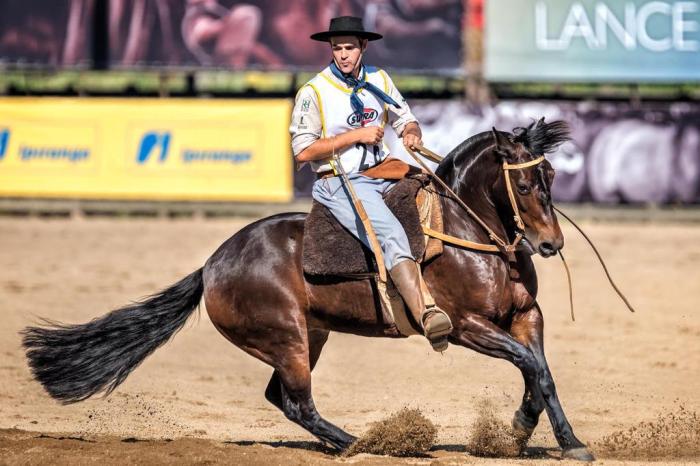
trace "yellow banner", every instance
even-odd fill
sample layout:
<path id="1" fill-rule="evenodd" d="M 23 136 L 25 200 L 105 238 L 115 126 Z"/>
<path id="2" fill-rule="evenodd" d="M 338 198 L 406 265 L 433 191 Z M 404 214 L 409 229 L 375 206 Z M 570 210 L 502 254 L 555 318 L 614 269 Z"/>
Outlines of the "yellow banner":
<path id="1" fill-rule="evenodd" d="M 0 103 L 0 196 L 114 199 L 288 201 L 292 199 L 292 161 L 288 129 L 292 102 L 285 100 L 83 99 L 47 98 L 1 98 Z"/>

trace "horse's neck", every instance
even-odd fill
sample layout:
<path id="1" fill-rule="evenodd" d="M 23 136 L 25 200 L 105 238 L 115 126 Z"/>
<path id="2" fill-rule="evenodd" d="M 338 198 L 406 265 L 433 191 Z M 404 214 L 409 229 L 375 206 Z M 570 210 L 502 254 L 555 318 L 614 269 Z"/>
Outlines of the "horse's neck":
<path id="1" fill-rule="evenodd" d="M 492 155 L 487 147 L 483 147 L 481 151 L 468 161 L 464 161 L 458 172 L 452 173 L 446 182 L 467 206 L 493 231 L 500 237 L 505 239 L 506 231 L 493 200 L 493 187 L 496 181 L 496 177 L 500 175 L 500 169 L 491 159 Z M 488 242 L 488 232 L 450 196 L 446 195 L 441 197 L 443 212 L 445 233 L 465 239 Z"/>

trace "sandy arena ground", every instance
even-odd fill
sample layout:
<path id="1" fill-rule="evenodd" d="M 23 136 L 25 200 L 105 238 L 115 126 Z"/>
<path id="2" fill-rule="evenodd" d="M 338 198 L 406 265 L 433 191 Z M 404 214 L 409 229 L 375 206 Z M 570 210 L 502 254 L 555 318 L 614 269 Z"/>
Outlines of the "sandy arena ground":
<path id="1" fill-rule="evenodd" d="M 417 337 L 399 341 L 332 334 L 314 374 L 314 396 L 319 411 L 329 420 L 358 436 L 374 422 L 405 406 L 418 407 L 439 426 L 439 446 L 428 458 L 394 459 L 364 455 L 352 458 L 335 457 L 263 399 L 263 391 L 272 370 L 228 343 L 215 331 L 203 309 L 173 341 L 148 358 L 112 396 L 63 407 L 52 401 L 30 377 L 17 332 L 40 316 L 67 322 L 83 322 L 168 285 L 199 267 L 221 242 L 249 221 L 245 220 L 49 220 L 0 218 L 0 464 L 120 464 L 135 463 L 324 464 L 329 463 L 420 464 L 513 464 L 514 460 L 476 458 L 463 451 L 478 406 L 487 398 L 495 404 L 498 417 L 509 422 L 524 390 L 519 372 L 508 363 L 453 346 L 443 355 L 432 352 L 425 340 Z M 631 315 L 610 288 L 590 249 L 571 227 L 563 225 L 567 241 L 565 252 L 573 273 L 577 322 L 570 321 L 565 274 L 559 259 L 536 259 L 540 280 L 539 300 L 546 317 L 546 350 L 564 408 L 578 436 L 596 450 L 596 443 L 606 435 L 682 407 L 700 412 L 700 226 L 648 224 L 583 224 L 597 244 L 614 275 L 639 312 Z M 561 464 L 549 423 L 544 416 L 529 445 L 543 448 L 544 458 L 517 460 L 523 464 Z M 663 463 L 698 461 L 666 457 Z M 606 464 L 618 461 L 601 457 Z"/>

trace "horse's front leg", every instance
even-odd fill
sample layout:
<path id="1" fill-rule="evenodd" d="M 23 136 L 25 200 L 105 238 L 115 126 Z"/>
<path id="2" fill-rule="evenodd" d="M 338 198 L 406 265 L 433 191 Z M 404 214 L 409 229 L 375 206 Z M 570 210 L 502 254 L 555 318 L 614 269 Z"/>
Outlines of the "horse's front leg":
<path id="1" fill-rule="evenodd" d="M 537 387 L 530 386 L 530 380 L 525 377 L 525 391 L 521 406 L 515 414 L 513 421 L 514 430 L 521 435 L 521 439 L 526 442 L 537 424 L 542 411 L 546 408 L 557 439 L 564 450 L 564 456 L 576 459 L 586 459 L 591 454 L 584 448 L 572 448 L 567 450 L 559 439 L 557 432 L 563 433 L 565 437 L 569 434 L 575 439 L 572 429 L 565 416 L 556 392 L 555 384 L 544 353 L 543 330 L 543 317 L 539 305 L 535 302 L 528 310 L 515 313 L 510 331 L 514 338 L 531 351 L 538 362 L 541 371 Z"/>
<path id="2" fill-rule="evenodd" d="M 535 304 L 525 311 L 519 311 L 514 315 L 510 330 L 510 334 L 519 342 L 531 351 L 541 367 L 549 374 L 549 369 L 544 355 L 543 344 L 543 320 L 539 305 Z M 515 413 L 512 424 L 515 433 L 523 449 L 538 424 L 540 415 L 545 408 L 545 403 L 540 391 L 530 385 L 531 379 L 524 377 L 525 390 L 521 405 Z"/>
<path id="3" fill-rule="evenodd" d="M 583 444 L 575 435 L 563 412 L 561 405 L 557 397 L 553 380 L 546 365 L 541 363 L 545 360 L 536 356 L 535 352 L 517 340 L 511 335 L 481 316 L 474 314 L 467 314 L 460 318 L 450 338 L 452 342 L 469 348 L 486 355 L 508 360 L 520 370 L 531 393 L 531 397 L 536 403 L 538 398 L 543 401 L 554 430 L 555 437 L 563 451 L 563 457 L 589 461 L 594 459 Z M 536 405 L 530 407 L 537 409 Z"/>

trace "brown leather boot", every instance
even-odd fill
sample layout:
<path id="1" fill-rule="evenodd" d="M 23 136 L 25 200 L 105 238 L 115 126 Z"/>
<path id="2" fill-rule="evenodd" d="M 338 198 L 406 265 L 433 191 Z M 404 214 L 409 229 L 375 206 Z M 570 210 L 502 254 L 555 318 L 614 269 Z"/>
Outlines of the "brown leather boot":
<path id="1" fill-rule="evenodd" d="M 415 320 L 422 325 L 426 337 L 430 342 L 434 350 L 441 352 L 447 349 L 448 345 L 447 336 L 452 332 L 452 325 L 448 315 L 432 303 L 427 307 L 423 294 L 428 292 L 426 287 L 422 286 L 422 282 L 419 267 L 413 260 L 404 260 L 395 265 L 390 271 L 390 275 L 394 284 L 401 295 L 406 305 L 411 312 Z"/>

